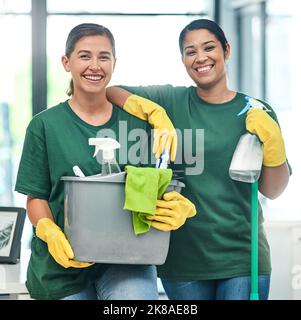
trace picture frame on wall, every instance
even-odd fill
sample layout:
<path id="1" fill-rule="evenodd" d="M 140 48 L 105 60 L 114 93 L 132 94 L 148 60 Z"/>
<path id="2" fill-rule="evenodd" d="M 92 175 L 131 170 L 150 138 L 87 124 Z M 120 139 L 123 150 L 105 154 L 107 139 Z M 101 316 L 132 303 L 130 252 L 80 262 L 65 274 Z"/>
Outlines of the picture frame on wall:
<path id="1" fill-rule="evenodd" d="M 25 208 L 17 207 L 0 207 L 0 263 L 7 263 L 16 264 L 20 257 L 21 239 L 25 220 L 26 212 Z"/>

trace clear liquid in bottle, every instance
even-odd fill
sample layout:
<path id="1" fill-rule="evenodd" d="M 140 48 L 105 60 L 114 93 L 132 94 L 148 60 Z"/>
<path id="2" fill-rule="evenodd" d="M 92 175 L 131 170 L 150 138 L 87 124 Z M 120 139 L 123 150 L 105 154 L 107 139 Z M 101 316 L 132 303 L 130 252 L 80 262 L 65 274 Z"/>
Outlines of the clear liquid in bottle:
<path id="1" fill-rule="evenodd" d="M 258 180 L 261 172 L 261 170 L 231 170 L 230 172 L 229 170 L 230 177 L 234 180 L 250 183 L 252 183 Z"/>
<path id="2" fill-rule="evenodd" d="M 234 153 L 232 159 L 229 170 L 229 174 L 232 179 L 235 180 L 250 183 L 252 183 L 258 180 L 260 175 L 262 165 L 263 157 L 263 150 L 262 145 L 257 136 L 247 133 L 241 136 Z"/>
<path id="3" fill-rule="evenodd" d="M 103 161 L 102 166 L 102 176 L 107 175 L 118 173 L 122 172 L 121 171 L 119 166 L 115 159 L 114 159 L 110 161 L 107 161 L 109 160 Z"/>

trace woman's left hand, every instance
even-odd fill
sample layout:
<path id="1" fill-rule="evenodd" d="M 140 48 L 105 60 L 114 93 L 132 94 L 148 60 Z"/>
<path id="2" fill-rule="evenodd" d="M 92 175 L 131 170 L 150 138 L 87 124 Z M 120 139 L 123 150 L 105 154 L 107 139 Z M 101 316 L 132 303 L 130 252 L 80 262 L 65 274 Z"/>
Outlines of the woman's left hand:
<path id="1" fill-rule="evenodd" d="M 185 223 L 186 219 L 192 217 L 196 215 L 196 210 L 194 205 L 191 201 L 175 191 L 174 191 L 163 194 L 163 200 L 157 200 L 157 206 L 155 215 L 151 216 L 147 216 L 147 220 L 152 220 L 152 227 L 162 231 L 166 231 L 175 230 L 182 226 Z"/>
<path id="2" fill-rule="evenodd" d="M 247 112 L 246 123 L 246 129 L 251 133 L 256 134 L 263 144 L 263 165 L 269 167 L 274 167 L 282 165 L 286 160 L 285 148 L 284 141 L 282 136 L 280 127 L 274 119 L 268 115 L 266 111 L 256 108 L 252 108 Z"/>

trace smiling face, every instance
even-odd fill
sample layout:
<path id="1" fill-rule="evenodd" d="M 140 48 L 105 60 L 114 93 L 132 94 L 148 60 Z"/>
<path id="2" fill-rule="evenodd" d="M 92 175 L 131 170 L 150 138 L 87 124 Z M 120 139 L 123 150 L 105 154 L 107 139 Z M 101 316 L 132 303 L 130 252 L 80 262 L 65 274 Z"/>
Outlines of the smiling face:
<path id="1" fill-rule="evenodd" d="M 96 35 L 94 36 L 84 36 L 78 40 L 69 58 L 65 54 L 62 58 L 62 62 L 64 67 L 67 72 L 71 72 L 73 81 L 74 90 L 74 94 L 79 92 L 86 93 L 99 93 L 103 91 L 111 79 L 115 63 L 115 59 L 113 55 L 111 41 L 105 36 Z"/>
<path id="2" fill-rule="evenodd" d="M 214 34 L 205 29 L 200 29 L 196 30 L 193 30 L 186 33 L 183 43 L 183 53 L 182 60 L 189 75 L 199 88 L 204 89 L 211 89 L 218 85 L 226 86 L 226 75 L 225 60 L 229 57 L 230 51 L 230 47 L 228 43 L 225 51 L 224 51 L 220 42 L 215 36 Z"/>

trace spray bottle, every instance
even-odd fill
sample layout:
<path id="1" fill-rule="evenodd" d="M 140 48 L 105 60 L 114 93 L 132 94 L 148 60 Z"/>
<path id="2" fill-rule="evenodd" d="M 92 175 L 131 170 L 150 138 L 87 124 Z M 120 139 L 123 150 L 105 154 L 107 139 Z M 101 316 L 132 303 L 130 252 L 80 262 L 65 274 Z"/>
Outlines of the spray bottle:
<path id="1" fill-rule="evenodd" d="M 232 179 L 248 183 L 252 183 L 258 180 L 261 172 L 262 163 L 263 159 L 263 147 L 260 141 L 256 135 L 250 133 L 246 133 L 241 136 L 234 153 L 232 159 L 229 170 L 229 174 Z M 251 107 L 262 109 L 266 107 L 260 102 L 256 100 L 246 96 L 247 103 L 246 107 L 237 115 L 239 115 L 249 110 Z"/>
<path id="2" fill-rule="evenodd" d="M 95 151 L 93 157 L 95 157 L 101 149 L 103 151 L 102 156 L 102 163 L 101 161 L 102 169 L 102 175 L 107 175 L 121 172 L 120 168 L 118 164 L 115 159 L 114 150 L 120 148 L 120 144 L 115 139 L 109 138 L 89 138 L 89 145 L 94 145 L 95 147 Z"/>

